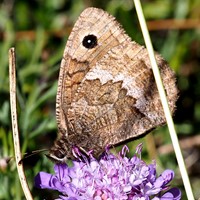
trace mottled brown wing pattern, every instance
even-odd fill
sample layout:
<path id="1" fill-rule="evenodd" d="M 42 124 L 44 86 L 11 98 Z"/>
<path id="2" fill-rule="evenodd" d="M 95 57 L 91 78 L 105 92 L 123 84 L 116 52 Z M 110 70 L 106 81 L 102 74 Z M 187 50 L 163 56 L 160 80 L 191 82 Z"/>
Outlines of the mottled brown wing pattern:
<path id="1" fill-rule="evenodd" d="M 156 127 L 165 123 L 165 118 L 151 68 L 147 51 L 145 48 L 134 42 L 126 34 L 114 17 L 100 9 L 94 8 L 88 8 L 82 12 L 75 25 L 68 39 L 61 64 L 58 86 L 56 109 L 56 113 L 59 132 L 59 137 L 55 144 L 51 149 L 49 155 L 56 160 L 61 162 L 66 158 L 72 157 L 71 148 L 74 145 L 81 147 L 87 151 L 93 149 L 96 156 L 100 154 L 108 144 L 115 145 L 124 141 L 141 135 Z M 167 64 L 160 55 L 156 55 L 157 60 L 160 70 L 172 114 L 175 108 L 175 103 L 177 99 L 177 91 L 174 74 Z"/>

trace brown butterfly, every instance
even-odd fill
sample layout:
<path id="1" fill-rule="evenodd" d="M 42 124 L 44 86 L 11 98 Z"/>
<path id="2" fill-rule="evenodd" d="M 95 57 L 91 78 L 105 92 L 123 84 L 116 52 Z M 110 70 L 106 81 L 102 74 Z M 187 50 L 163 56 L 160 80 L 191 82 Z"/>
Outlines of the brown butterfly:
<path id="1" fill-rule="evenodd" d="M 73 157 L 71 149 L 74 146 L 80 147 L 86 151 L 93 150 L 96 157 L 103 152 L 106 145 L 116 145 L 130 139 L 143 135 L 158 126 L 166 122 L 150 63 L 147 51 L 144 47 L 131 40 L 114 17 L 101 9 L 93 8 L 88 8 L 83 11 L 75 24 L 66 44 L 60 70 L 57 95 L 56 108 L 56 114 L 59 132 L 59 136 L 53 147 L 51 148 L 48 156 L 56 162 L 63 162 L 67 159 Z M 171 112 L 173 113 L 175 109 L 175 103 L 177 99 L 177 90 L 175 80 L 175 75 L 166 62 L 160 55 L 156 54 L 156 58 L 160 69 L 161 75 L 167 96 Z"/>

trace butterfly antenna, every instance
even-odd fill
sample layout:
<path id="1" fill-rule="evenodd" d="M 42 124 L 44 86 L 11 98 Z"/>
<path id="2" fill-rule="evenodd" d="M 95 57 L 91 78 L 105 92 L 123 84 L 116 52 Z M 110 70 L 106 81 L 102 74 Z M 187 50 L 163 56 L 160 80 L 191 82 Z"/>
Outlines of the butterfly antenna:
<path id="1" fill-rule="evenodd" d="M 48 151 L 48 149 L 43 149 L 39 150 L 36 150 L 29 153 L 25 153 L 23 158 L 18 162 L 18 165 L 21 165 L 24 160 L 30 157 L 38 154 L 42 152 Z"/>

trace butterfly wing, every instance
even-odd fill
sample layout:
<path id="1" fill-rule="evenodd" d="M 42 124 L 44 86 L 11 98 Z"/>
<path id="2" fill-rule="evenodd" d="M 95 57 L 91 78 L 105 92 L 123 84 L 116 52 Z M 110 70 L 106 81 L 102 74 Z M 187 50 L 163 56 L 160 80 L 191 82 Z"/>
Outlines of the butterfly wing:
<path id="1" fill-rule="evenodd" d="M 104 148 L 106 144 L 110 144 L 114 145 L 131 138 L 137 137 L 158 126 L 165 123 L 165 119 L 149 60 L 147 50 L 143 47 L 136 43 L 131 41 L 130 37 L 126 35 L 118 22 L 112 16 L 100 9 L 94 8 L 88 8 L 82 12 L 76 23 L 68 39 L 61 64 L 58 87 L 56 110 L 58 126 L 61 137 L 64 141 L 62 147 L 68 150 L 66 146 L 70 144 L 79 146 L 86 150 L 93 149 L 97 156 Z M 173 113 L 177 96 L 177 91 L 174 74 L 162 57 L 158 55 L 156 55 L 171 111 Z"/>

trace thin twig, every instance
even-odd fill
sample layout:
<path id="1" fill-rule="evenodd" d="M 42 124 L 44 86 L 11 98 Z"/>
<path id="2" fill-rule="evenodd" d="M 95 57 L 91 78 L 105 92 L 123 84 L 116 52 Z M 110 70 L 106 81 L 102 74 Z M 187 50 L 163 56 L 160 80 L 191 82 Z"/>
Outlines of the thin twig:
<path id="1" fill-rule="evenodd" d="M 10 48 L 9 51 L 9 70 L 10 88 L 10 97 L 11 115 L 12 125 L 13 137 L 15 153 L 16 166 L 17 166 L 18 173 L 22 187 L 23 190 L 26 198 L 27 200 L 31 200 L 33 199 L 28 186 L 24 172 L 23 168 L 23 164 L 18 164 L 21 159 L 21 155 L 19 138 L 18 125 L 17 115 L 16 102 L 16 75 L 15 56 L 15 50 L 14 48 Z"/>
<path id="2" fill-rule="evenodd" d="M 182 30 L 199 29 L 200 27 L 200 20 L 198 19 L 192 19 L 188 18 L 190 19 L 171 19 L 155 20 L 151 20 L 147 21 L 147 26 L 149 31 L 171 30 Z M 36 31 L 34 30 L 26 30 L 22 31 L 17 31 L 15 34 L 15 39 L 16 41 L 23 40 L 31 40 L 29 41 L 35 40 L 36 36 Z M 70 26 L 66 27 L 65 27 L 60 30 L 55 30 L 45 31 L 46 36 L 52 36 L 60 38 L 62 38 L 69 34 L 71 31 L 72 27 Z M 0 30 L 0 39 L 4 40 L 7 36 L 6 32 L 1 32 Z"/>
<path id="3" fill-rule="evenodd" d="M 176 158 L 178 162 L 179 167 L 186 193 L 188 200 L 194 200 L 194 198 L 190 182 L 181 151 L 174 125 L 166 96 L 164 88 L 162 82 L 160 74 L 156 61 L 153 48 L 147 27 L 143 13 L 141 5 L 140 0 L 134 0 L 136 10 L 139 20 L 143 35 L 144 39 L 148 52 L 153 72 L 158 90 L 163 108 L 165 115 L 171 138 L 172 142 L 175 152 Z"/>
<path id="4" fill-rule="evenodd" d="M 199 29 L 200 27 L 200 20 L 198 19 L 166 19 L 164 20 L 157 20 L 147 21 L 147 26 L 149 31 L 162 30 L 180 30 Z"/>
<path id="5" fill-rule="evenodd" d="M 182 150 L 193 149 L 195 147 L 197 147 L 197 149 L 200 145 L 200 135 L 194 135 L 196 136 L 191 136 L 184 138 L 180 140 L 179 141 L 180 145 Z M 157 150 L 159 154 L 166 155 L 164 154 L 169 154 L 173 152 L 174 152 L 173 146 L 170 144 L 166 144 L 161 146 L 157 149 Z"/>

